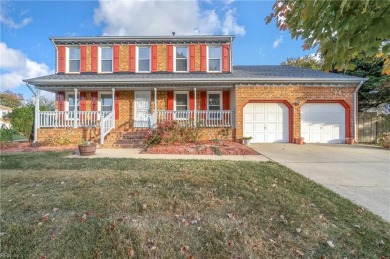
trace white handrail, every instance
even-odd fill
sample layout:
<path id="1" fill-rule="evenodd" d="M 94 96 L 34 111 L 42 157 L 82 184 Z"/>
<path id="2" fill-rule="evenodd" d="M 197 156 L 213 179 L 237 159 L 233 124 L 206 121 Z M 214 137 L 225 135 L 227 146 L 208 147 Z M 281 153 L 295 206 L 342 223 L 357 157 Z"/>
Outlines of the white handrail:
<path id="1" fill-rule="evenodd" d="M 74 116 L 74 111 L 39 111 L 39 127 L 46 128 L 54 128 L 73 127 L 76 120 L 77 124 L 77 127 L 98 127 L 100 118 L 105 116 L 110 112 L 104 111 L 77 111 L 77 117 Z"/>
<path id="2" fill-rule="evenodd" d="M 115 119 L 114 112 L 112 111 L 102 118 L 100 122 L 100 132 L 101 130 L 100 144 L 104 144 L 104 139 L 107 134 L 113 129 L 115 128 Z"/>

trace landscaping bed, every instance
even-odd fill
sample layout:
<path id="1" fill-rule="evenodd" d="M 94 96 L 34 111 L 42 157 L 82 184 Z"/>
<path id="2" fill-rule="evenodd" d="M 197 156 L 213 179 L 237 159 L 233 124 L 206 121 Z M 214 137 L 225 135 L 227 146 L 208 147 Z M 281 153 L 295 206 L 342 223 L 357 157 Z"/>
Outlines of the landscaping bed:
<path id="1" fill-rule="evenodd" d="M 1 154 L 2 153 L 15 153 L 24 152 L 45 151 L 75 151 L 78 149 L 77 145 L 73 145 L 55 146 L 33 146 L 32 143 L 28 142 L 19 142 L 21 143 L 13 142 L 15 143 L 10 143 L 6 145 L 0 147 Z"/>
<path id="2" fill-rule="evenodd" d="M 164 145 L 157 145 L 151 146 L 142 151 L 141 153 L 146 154 L 169 154 L 192 155 L 260 155 L 255 151 L 248 147 L 238 143 L 230 141 L 204 141 L 204 142 L 176 144 Z"/>

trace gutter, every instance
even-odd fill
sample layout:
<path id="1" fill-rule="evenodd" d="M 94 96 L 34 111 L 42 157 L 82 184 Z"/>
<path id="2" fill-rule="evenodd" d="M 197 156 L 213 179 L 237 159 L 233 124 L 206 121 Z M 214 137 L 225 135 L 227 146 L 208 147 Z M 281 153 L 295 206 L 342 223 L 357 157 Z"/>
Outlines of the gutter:
<path id="1" fill-rule="evenodd" d="M 362 85 L 363 85 L 364 81 L 366 81 L 369 79 L 364 79 L 366 80 L 361 80 L 359 84 L 355 90 L 353 94 L 354 102 L 354 123 L 353 121 L 354 129 L 354 138 L 356 142 L 357 140 L 357 94 Z"/>
<path id="2" fill-rule="evenodd" d="M 58 68 L 57 64 L 58 66 L 57 61 L 57 57 L 58 53 L 57 55 L 58 51 L 57 46 L 55 43 L 53 38 L 50 38 L 50 40 L 54 46 L 55 48 L 55 54 L 54 56 L 55 60 L 54 64 L 55 62 L 55 70 L 57 73 L 57 66 Z"/>

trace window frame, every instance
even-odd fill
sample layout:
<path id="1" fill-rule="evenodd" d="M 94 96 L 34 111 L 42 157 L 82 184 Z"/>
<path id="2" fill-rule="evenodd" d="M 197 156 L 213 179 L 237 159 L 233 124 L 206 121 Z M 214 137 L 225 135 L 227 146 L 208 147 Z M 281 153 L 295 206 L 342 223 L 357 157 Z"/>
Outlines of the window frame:
<path id="1" fill-rule="evenodd" d="M 177 111 L 176 106 L 177 106 L 176 102 L 176 98 L 177 94 L 186 94 L 187 98 L 187 102 L 186 107 L 187 105 L 187 110 L 185 111 L 189 111 L 190 107 L 189 108 L 190 103 L 189 96 L 189 91 L 174 91 L 174 106 L 173 104 L 174 111 Z M 189 119 L 188 112 L 185 118 L 179 118 L 175 117 L 177 116 L 175 112 L 174 114 L 174 119 L 177 120 L 187 120 Z"/>
<path id="2" fill-rule="evenodd" d="M 151 58 L 152 60 L 151 53 L 151 47 L 150 45 L 146 45 L 144 46 L 136 46 L 136 72 L 139 73 L 150 73 L 151 71 Z M 139 63 L 140 59 L 139 56 L 139 52 L 140 48 L 148 48 L 149 50 L 149 70 L 147 71 L 140 71 L 139 68 Z"/>
<path id="3" fill-rule="evenodd" d="M 77 74 L 80 73 L 81 67 L 81 50 L 80 46 L 67 46 L 66 49 L 66 72 L 69 73 Z M 70 55 L 70 49 L 76 49 L 76 47 L 79 51 L 79 60 L 78 58 L 79 64 L 79 70 L 77 71 L 70 71 L 70 60 L 71 62 Z M 71 59 L 74 60 L 78 60 L 76 59 Z"/>
<path id="4" fill-rule="evenodd" d="M 112 92 L 106 91 L 101 91 L 103 92 L 99 92 L 98 95 L 98 111 L 100 112 L 102 111 L 101 107 L 102 103 L 101 99 L 102 100 L 101 96 L 104 95 L 110 95 L 112 99 L 112 108 L 110 112 L 114 109 L 115 102 L 114 104 L 115 98 L 112 98 Z"/>
<path id="5" fill-rule="evenodd" d="M 98 71 L 100 73 L 113 73 L 114 59 L 113 46 L 99 46 L 98 59 L 99 60 Z M 104 48 L 111 48 L 111 71 L 102 71 L 102 60 L 103 62 L 102 55 L 102 49 Z"/>
<path id="6" fill-rule="evenodd" d="M 74 92 L 66 92 L 65 95 L 65 104 L 64 111 L 67 112 L 74 112 L 74 108 L 73 110 L 69 110 L 69 98 L 72 94 L 73 96 L 75 95 Z M 78 90 L 77 95 L 78 95 L 77 98 L 78 103 L 77 108 L 78 113 L 80 110 L 80 93 Z M 65 119 L 68 120 L 73 120 L 74 118 L 74 113 L 73 116 L 68 116 L 71 114 L 67 113 L 66 114 Z"/>
<path id="7" fill-rule="evenodd" d="M 179 46 L 174 46 L 174 72 L 179 73 L 184 73 L 189 72 L 189 49 L 188 45 L 177 45 Z M 177 71 L 177 64 L 176 66 L 177 60 L 177 54 L 176 49 L 179 48 L 186 48 L 186 65 L 187 69 L 182 71 Z M 183 58 L 180 59 L 183 60 Z"/>
<path id="8" fill-rule="evenodd" d="M 207 91 L 207 111 L 223 111 L 223 95 L 222 91 Z M 219 94 L 220 98 L 220 103 L 219 105 L 220 109 L 218 110 L 210 110 L 209 108 L 210 106 L 209 99 L 210 101 L 209 96 L 211 94 Z M 207 117 L 208 120 L 220 120 L 221 118 L 221 113 L 217 114 L 216 114 L 213 116 L 209 113 Z M 213 106 L 217 106 L 215 105 L 210 105 Z"/>
<path id="9" fill-rule="evenodd" d="M 208 45 L 207 47 L 206 56 L 206 60 L 207 72 L 214 73 L 218 73 L 222 72 L 222 57 L 223 59 L 222 46 L 220 45 Z M 210 70 L 209 67 L 209 63 L 210 59 L 209 56 L 209 52 L 210 48 L 218 48 L 220 49 L 219 68 L 221 69 L 217 70 Z M 214 58 L 213 60 L 215 60 Z"/>

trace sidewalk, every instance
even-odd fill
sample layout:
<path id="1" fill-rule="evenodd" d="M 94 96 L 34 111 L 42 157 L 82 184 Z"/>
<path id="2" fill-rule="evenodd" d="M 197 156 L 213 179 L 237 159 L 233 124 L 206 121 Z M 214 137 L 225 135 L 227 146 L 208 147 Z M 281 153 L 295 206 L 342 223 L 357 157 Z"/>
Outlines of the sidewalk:
<path id="1" fill-rule="evenodd" d="M 71 155 L 70 158 L 122 158 L 145 159 L 177 159 L 200 160 L 218 160 L 241 161 L 255 161 L 262 162 L 270 160 L 262 155 L 220 155 L 222 156 L 214 155 L 188 155 L 166 154 L 140 154 L 142 149 L 97 149 L 95 155 L 89 156 Z"/>

